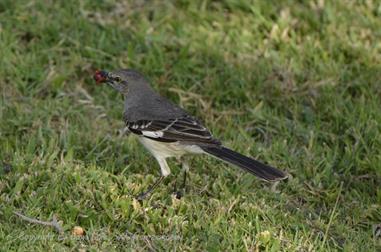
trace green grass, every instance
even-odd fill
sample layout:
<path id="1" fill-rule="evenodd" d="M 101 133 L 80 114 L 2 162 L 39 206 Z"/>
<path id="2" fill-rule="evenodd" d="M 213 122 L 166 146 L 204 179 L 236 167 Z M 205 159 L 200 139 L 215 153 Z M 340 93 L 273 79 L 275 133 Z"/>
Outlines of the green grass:
<path id="1" fill-rule="evenodd" d="M 244 1 L 177 1 L 171 4 L 160 1 L 51 1 L 1 0 L 0 5 L 0 160 L 13 166 L 10 173 L 0 166 L 0 251 L 61 250 L 148 250 L 173 249 L 190 251 L 217 250 L 280 251 L 376 251 L 381 249 L 381 239 L 374 236 L 373 227 L 381 222 L 381 7 L 378 1 Z M 178 201 L 172 195 L 174 184 L 181 181 L 179 165 L 171 161 L 173 173 L 150 199 L 141 204 L 133 200 L 132 195 L 148 187 L 160 173 L 157 163 L 132 136 L 121 136 L 123 103 L 120 95 L 105 86 L 97 87 L 91 77 L 95 69 L 135 68 L 145 73 L 158 91 L 203 120 L 216 136 L 228 146 L 285 170 L 292 175 L 292 179 L 280 183 L 273 193 L 270 184 L 263 183 L 244 172 L 207 157 L 190 158 L 192 167 L 186 195 Z M 51 228 L 27 223 L 14 215 L 13 210 L 41 220 L 51 220 L 55 214 L 62 223 L 65 233 L 60 239 Z M 81 240 L 70 234 L 74 226 L 83 226 L 88 236 Z"/>

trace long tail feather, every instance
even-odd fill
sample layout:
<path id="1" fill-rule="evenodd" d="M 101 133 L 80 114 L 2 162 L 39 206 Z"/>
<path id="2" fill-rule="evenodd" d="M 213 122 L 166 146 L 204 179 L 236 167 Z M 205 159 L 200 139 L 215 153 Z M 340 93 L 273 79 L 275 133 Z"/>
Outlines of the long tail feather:
<path id="1" fill-rule="evenodd" d="M 224 161 L 235 165 L 253 174 L 258 177 L 267 181 L 274 181 L 281 180 L 287 178 L 287 175 L 283 172 L 273 167 L 264 164 L 258 161 L 243 155 L 227 148 L 222 146 L 216 147 L 201 147 L 205 152 Z"/>

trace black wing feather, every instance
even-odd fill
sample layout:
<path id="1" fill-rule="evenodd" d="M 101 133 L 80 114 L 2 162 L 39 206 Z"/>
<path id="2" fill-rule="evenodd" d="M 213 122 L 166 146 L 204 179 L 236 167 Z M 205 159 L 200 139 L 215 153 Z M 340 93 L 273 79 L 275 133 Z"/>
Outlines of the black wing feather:
<path id="1" fill-rule="evenodd" d="M 188 116 L 184 117 L 166 120 L 155 120 L 151 121 L 147 120 L 141 120 L 133 122 L 126 122 L 127 126 L 131 132 L 151 139 L 163 142 L 178 142 L 176 141 L 191 143 L 203 144 L 210 145 L 220 145 L 219 141 L 213 138 L 212 134 L 198 121 L 192 117 Z"/>

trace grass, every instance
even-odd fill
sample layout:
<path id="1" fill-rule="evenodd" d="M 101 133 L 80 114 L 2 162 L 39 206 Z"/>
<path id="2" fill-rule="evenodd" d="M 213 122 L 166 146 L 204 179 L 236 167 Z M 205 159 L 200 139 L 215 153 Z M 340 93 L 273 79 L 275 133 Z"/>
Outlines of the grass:
<path id="1" fill-rule="evenodd" d="M 95 251 L 100 250 L 157 250 L 202 251 L 206 250 L 291 251 L 376 251 L 381 249 L 381 240 L 374 235 L 374 227 L 381 222 L 381 76 L 381 5 L 376 1 L 232 1 L 86 1 L 50 1 L 2 0 L 0 4 L 0 77 L 1 97 L 0 120 L 0 220 L 0 251 L 61 250 Z M 133 68 L 145 73 L 158 91 L 203 120 L 216 136 L 228 146 L 285 170 L 292 175 L 292 179 L 279 184 L 274 193 L 270 184 L 260 182 L 248 174 L 207 157 L 190 158 L 192 167 L 186 195 L 178 200 L 171 195 L 175 183 L 181 181 L 179 168 L 175 161 L 171 162 L 173 173 L 150 199 L 141 204 L 133 200 L 132 195 L 148 187 L 159 174 L 159 167 L 133 136 L 122 136 L 122 97 L 108 87 L 95 85 L 92 76 L 95 69 L 113 69 Z M 13 210 L 41 220 L 51 220 L 55 214 L 66 231 L 61 238 L 49 227 L 29 224 L 14 215 Z M 75 225 L 86 230 L 86 237 L 71 235 Z"/>

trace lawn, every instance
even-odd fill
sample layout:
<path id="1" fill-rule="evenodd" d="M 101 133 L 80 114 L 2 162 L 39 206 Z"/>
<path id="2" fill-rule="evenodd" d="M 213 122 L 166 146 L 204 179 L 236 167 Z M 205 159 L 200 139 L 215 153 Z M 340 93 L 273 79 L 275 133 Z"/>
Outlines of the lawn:
<path id="1" fill-rule="evenodd" d="M 381 251 L 381 238 L 375 227 L 381 223 L 381 5 L 378 1 L 327 0 L 305 1 L 247 1 L 243 0 L 209 1 L 106 1 L 0 0 L 0 251 L 67 251 L 170 250 L 189 251 Z M 143 72 L 159 92 L 201 119 L 225 145 L 288 172 L 291 177 L 275 186 L 258 180 L 251 175 L 214 159 L 204 156 L 190 157 L 191 168 L 185 195 L 180 200 L 172 195 L 175 184 L 181 183 L 181 169 L 175 160 L 170 162 L 173 172 L 150 199 L 138 203 L 133 196 L 146 189 L 159 175 L 159 166 L 133 135 L 123 134 L 123 98 L 109 87 L 95 85 L 92 76 L 96 69 L 116 70 L 120 68 L 132 68 Z M 43 221 L 51 221 L 55 215 L 64 232 L 59 235 L 52 227 L 30 223 L 17 216 L 15 212 Z M 74 234 L 75 226 L 81 227 L 86 234 Z"/>

